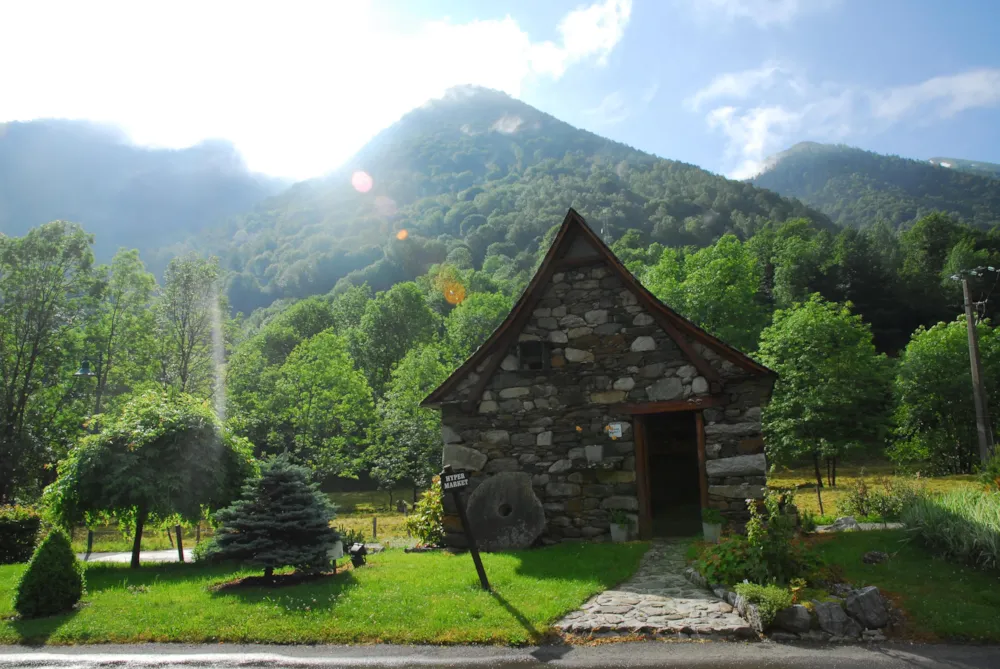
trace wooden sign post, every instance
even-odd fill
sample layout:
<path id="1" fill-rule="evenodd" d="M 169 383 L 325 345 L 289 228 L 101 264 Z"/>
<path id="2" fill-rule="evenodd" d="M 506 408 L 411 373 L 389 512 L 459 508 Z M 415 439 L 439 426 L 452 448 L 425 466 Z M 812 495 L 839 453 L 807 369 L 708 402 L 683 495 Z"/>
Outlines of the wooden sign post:
<path id="1" fill-rule="evenodd" d="M 479 553 L 473 532 L 468 520 L 464 502 L 461 496 L 461 491 L 469 485 L 468 474 L 464 471 L 454 472 L 450 465 L 446 465 L 440 475 L 442 490 L 451 492 L 459 514 L 460 519 L 478 575 L 482 589 L 487 591 L 491 590 Z"/>

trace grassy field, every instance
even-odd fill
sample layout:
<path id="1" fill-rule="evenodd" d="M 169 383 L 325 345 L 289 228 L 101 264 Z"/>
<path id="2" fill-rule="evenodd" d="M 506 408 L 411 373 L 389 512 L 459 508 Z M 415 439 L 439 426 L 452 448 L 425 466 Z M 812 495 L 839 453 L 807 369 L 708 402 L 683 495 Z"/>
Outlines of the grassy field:
<path id="1" fill-rule="evenodd" d="M 0 643 L 203 642 L 336 643 L 364 642 L 525 644 L 545 636 L 550 624 L 597 592 L 626 579 L 636 568 L 647 543 L 624 544 L 566 544 L 535 550 L 482 556 L 494 593 L 480 591 L 470 556 L 442 553 L 407 554 L 397 549 L 371 556 L 368 565 L 356 570 L 342 570 L 335 577 L 280 589 L 245 588 L 229 592 L 211 590 L 211 586 L 251 573 L 227 567 L 190 564 L 147 566 L 135 571 L 123 566 L 94 563 L 87 566 L 87 595 L 76 611 L 42 620 L 15 620 L 11 607 L 12 592 L 24 565 L 0 566 Z"/>
<path id="2" fill-rule="evenodd" d="M 903 635 L 916 640 L 931 641 L 950 639 L 979 642 L 1000 642 L 1000 574 L 980 571 L 941 560 L 908 540 L 906 530 L 842 533 L 820 537 L 815 540 L 817 548 L 829 565 L 837 565 L 845 579 L 855 585 L 876 585 L 904 610 L 909 621 Z M 886 562 L 874 566 L 862 562 L 863 553 L 873 550 L 884 551 L 892 557 Z"/>
<path id="3" fill-rule="evenodd" d="M 337 507 L 338 513 L 365 512 L 376 511 L 381 512 L 389 510 L 395 513 L 395 504 L 401 499 L 406 502 L 408 507 L 412 507 L 413 488 L 403 488 L 392 491 L 392 503 L 390 507 L 390 495 L 388 491 L 374 491 L 332 492 L 326 494 Z"/>
<path id="4" fill-rule="evenodd" d="M 837 477 L 837 484 L 835 488 L 825 487 L 821 490 L 825 515 L 834 517 L 842 515 L 840 503 L 853 483 L 861 474 L 863 469 L 867 482 L 872 483 L 875 477 L 881 475 L 894 478 L 898 476 L 891 464 L 876 462 L 861 466 L 854 465 L 838 466 Z M 977 486 L 976 477 L 972 475 L 955 475 L 942 477 L 920 477 L 918 485 L 928 492 L 940 492 Z M 814 470 L 812 466 L 778 471 L 768 474 L 768 485 L 780 487 L 792 487 L 802 484 L 815 484 Z M 799 489 L 795 498 L 795 505 L 802 511 L 810 511 L 818 516 L 820 512 L 815 487 Z M 914 477 L 908 475 L 907 480 L 916 481 Z"/>

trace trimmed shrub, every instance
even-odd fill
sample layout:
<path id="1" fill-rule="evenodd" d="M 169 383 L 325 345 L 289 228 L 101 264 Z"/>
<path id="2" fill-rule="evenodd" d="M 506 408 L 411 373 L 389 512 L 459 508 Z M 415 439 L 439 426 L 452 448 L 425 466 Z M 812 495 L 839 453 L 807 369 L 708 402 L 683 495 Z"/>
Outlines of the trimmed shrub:
<path id="1" fill-rule="evenodd" d="M 779 611 L 793 605 L 793 595 L 788 589 L 775 585 L 762 585 L 751 583 L 740 583 L 735 585 L 734 589 L 737 594 L 743 597 L 749 602 L 757 605 L 763 627 L 767 628 L 773 621 Z"/>
<path id="2" fill-rule="evenodd" d="M 28 618 L 47 616 L 71 610 L 82 597 L 85 584 L 83 566 L 73 553 L 69 539 L 61 530 L 56 529 L 49 533 L 36 550 L 17 586 L 14 607 L 21 616 Z"/>
<path id="3" fill-rule="evenodd" d="M 901 519 L 909 528 L 914 539 L 930 550 L 947 559 L 965 563 L 977 568 L 987 570 L 1000 569 L 1000 492 L 984 492 L 972 490 L 959 490 L 936 496 L 923 495 L 915 498 L 905 507 Z"/>
<path id="4" fill-rule="evenodd" d="M 443 494 L 439 477 L 435 477 L 430 487 L 423 492 L 413 511 L 406 520 L 406 527 L 418 540 L 424 546 L 440 546 L 444 539 L 444 533 L 443 518 L 444 514 L 443 503 Z"/>
<path id="5" fill-rule="evenodd" d="M 35 548 L 36 540 L 41 524 L 41 518 L 33 508 L 22 506 L 0 506 L 0 564 L 10 564 L 26 562 L 30 559 Z"/>

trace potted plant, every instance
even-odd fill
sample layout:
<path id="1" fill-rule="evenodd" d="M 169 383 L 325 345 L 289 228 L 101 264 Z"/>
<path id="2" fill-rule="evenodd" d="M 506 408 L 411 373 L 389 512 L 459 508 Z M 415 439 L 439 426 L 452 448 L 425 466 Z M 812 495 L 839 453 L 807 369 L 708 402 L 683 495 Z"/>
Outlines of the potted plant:
<path id="1" fill-rule="evenodd" d="M 708 542 L 718 542 L 721 536 L 722 526 L 724 519 L 720 511 L 713 508 L 704 508 L 702 511 L 702 523 L 704 540 Z"/>
<path id="2" fill-rule="evenodd" d="M 616 543 L 627 542 L 633 523 L 632 518 L 623 510 L 619 509 L 611 510 L 610 527 L 612 541 Z"/>

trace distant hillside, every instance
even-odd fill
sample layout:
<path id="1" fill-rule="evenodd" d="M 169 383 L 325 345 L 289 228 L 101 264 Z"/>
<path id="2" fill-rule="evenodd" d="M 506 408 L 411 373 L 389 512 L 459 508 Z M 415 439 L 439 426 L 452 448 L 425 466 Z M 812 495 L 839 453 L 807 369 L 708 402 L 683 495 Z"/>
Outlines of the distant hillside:
<path id="1" fill-rule="evenodd" d="M 210 242 L 234 273 L 228 293 L 233 307 L 246 312 L 280 298 L 326 293 L 339 282 L 368 283 L 377 290 L 424 273 L 430 264 L 446 260 L 459 266 L 485 267 L 496 280 L 514 280 L 532 270 L 545 234 L 561 221 L 570 205 L 610 239 L 630 228 L 640 229 L 647 240 L 675 246 L 708 244 L 729 231 L 747 237 L 765 221 L 804 217 L 831 228 L 829 219 L 799 203 L 742 182 L 732 181 L 687 164 L 662 159 L 571 126 L 500 92 L 463 86 L 411 112 L 373 139 L 342 169 L 325 178 L 303 182 L 260 204 L 247 216 L 229 221 Z M 351 186 L 351 174 L 361 169 L 372 177 L 372 190 L 360 193 Z"/>
<path id="2" fill-rule="evenodd" d="M 1000 164 L 980 161 L 974 161 L 962 159 L 942 157 L 929 158 L 929 162 L 934 165 L 988 177 L 1000 179 Z"/>
<path id="3" fill-rule="evenodd" d="M 795 197 L 825 213 L 836 222 L 848 226 L 861 227 L 883 219 L 895 226 L 903 225 L 936 210 L 947 212 L 984 229 L 1000 222 L 1000 180 L 919 161 L 884 155 L 840 145 L 829 145 L 805 142 L 798 144 L 770 159 L 766 170 L 751 181 L 754 185 L 769 189 L 787 197 Z"/>
<path id="4" fill-rule="evenodd" d="M 0 232 L 16 236 L 39 224 L 59 218 L 77 222 L 96 235 L 96 251 L 106 260 L 121 246 L 141 248 L 148 259 L 157 249 L 183 240 L 223 221 L 227 217 L 247 210 L 285 185 L 277 180 L 249 173 L 237 151 L 227 142 L 207 142 L 182 150 L 152 149 L 134 146 L 118 130 L 83 121 L 44 120 L 0 124 Z"/>

